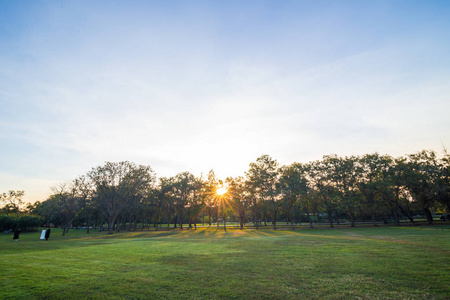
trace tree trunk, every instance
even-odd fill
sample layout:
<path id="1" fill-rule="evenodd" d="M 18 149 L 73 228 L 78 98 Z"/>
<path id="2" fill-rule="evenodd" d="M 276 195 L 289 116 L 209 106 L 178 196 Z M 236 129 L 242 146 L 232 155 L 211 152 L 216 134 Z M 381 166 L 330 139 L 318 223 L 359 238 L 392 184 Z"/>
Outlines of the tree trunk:
<path id="1" fill-rule="evenodd" d="M 397 206 L 395 205 L 394 201 L 388 201 L 389 207 L 390 210 L 395 220 L 396 226 L 400 226 L 400 221 L 397 210 Z"/>
<path id="2" fill-rule="evenodd" d="M 318 224 L 317 223 L 319 218 L 318 217 L 317 215 L 316 217 L 316 209 L 313 209 L 312 214 L 313 212 L 314 223 Z"/>
<path id="3" fill-rule="evenodd" d="M 183 215 L 180 215 L 179 218 L 179 225 L 181 231 L 183 228 Z"/>
<path id="4" fill-rule="evenodd" d="M 371 216 L 372 214 L 373 226 L 376 227 L 377 225 L 375 215 L 375 210 L 372 206 Z"/>
<path id="5" fill-rule="evenodd" d="M 90 233 L 90 213 L 88 212 L 85 217 L 86 217 L 86 233 Z"/>
<path id="6" fill-rule="evenodd" d="M 334 228 L 332 214 L 331 209 L 327 209 L 328 221 L 329 219 L 330 227 L 333 228 Z"/>
<path id="7" fill-rule="evenodd" d="M 396 226 L 399 226 L 400 224 L 400 222 L 396 208 L 397 207 L 392 207 L 391 205 L 391 209 L 390 209 L 393 216 L 395 220 Z"/>
<path id="8" fill-rule="evenodd" d="M 108 235 L 111 234 L 113 234 L 114 225 L 116 218 L 116 216 L 110 216 L 110 218 L 108 220 Z"/>
<path id="9" fill-rule="evenodd" d="M 433 222 L 433 218 L 431 213 L 428 207 L 427 208 L 423 208 L 423 210 L 426 216 L 427 220 L 429 223 L 430 224 L 434 223 Z"/>
<path id="10" fill-rule="evenodd" d="M 212 223 L 212 209 L 210 208 L 208 208 L 208 219 L 209 227 L 211 227 Z"/>
<path id="11" fill-rule="evenodd" d="M 399 207 L 403 214 L 409 218 L 412 223 L 414 223 L 414 221 L 412 217 L 408 214 L 398 202 L 396 202 L 397 206 Z"/>
<path id="12" fill-rule="evenodd" d="M 219 208 L 221 207 L 218 207 L 216 216 L 216 220 L 217 230 L 219 227 Z"/>
<path id="13" fill-rule="evenodd" d="M 291 216 L 292 230 L 295 230 L 295 212 L 292 218 Z"/>
<path id="14" fill-rule="evenodd" d="M 307 212 L 308 221 L 310 225 L 310 228 L 313 228 L 312 221 L 311 217 L 310 216 L 309 210 L 305 211 Z"/>
<path id="15" fill-rule="evenodd" d="M 351 227 L 355 227 L 355 217 L 353 211 L 350 211 L 349 214 L 349 218 L 351 223 Z"/>
<path id="16" fill-rule="evenodd" d="M 308 219 L 305 221 L 310 222 L 310 215 L 308 207 L 305 207 L 305 211 Z"/>
<path id="17" fill-rule="evenodd" d="M 277 229 L 276 225 L 277 219 L 276 221 L 277 214 L 277 210 L 274 211 L 274 212 L 273 227 L 275 231 Z"/>

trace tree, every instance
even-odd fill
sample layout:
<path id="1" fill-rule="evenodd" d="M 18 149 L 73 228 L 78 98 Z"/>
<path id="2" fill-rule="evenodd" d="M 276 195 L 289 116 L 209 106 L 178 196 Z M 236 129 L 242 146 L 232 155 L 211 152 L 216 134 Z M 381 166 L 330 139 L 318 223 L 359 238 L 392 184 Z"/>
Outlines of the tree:
<path id="1" fill-rule="evenodd" d="M 334 182 L 332 178 L 333 176 L 332 172 L 333 168 L 332 160 L 328 159 L 324 159 L 322 160 L 318 160 L 310 163 L 307 172 L 310 185 L 310 188 L 314 190 L 325 208 L 327 213 L 327 217 L 330 224 L 330 227 L 334 228 L 333 219 L 334 214 L 339 225 L 338 206 L 338 191 Z"/>
<path id="2" fill-rule="evenodd" d="M 382 201 L 383 191 L 385 188 L 385 184 L 386 176 L 390 169 L 393 161 L 391 157 L 386 155 L 382 156 L 377 153 L 372 154 L 367 154 L 358 159 L 356 176 L 357 174 L 357 185 L 365 200 L 370 210 L 371 218 L 374 226 L 376 226 L 376 213 L 380 210 L 383 205 Z"/>
<path id="3" fill-rule="evenodd" d="M 247 200 L 252 217 L 253 222 L 257 230 L 260 224 L 261 209 L 262 203 L 263 200 L 261 199 L 259 194 L 257 191 L 255 186 L 252 181 L 248 178 L 247 178 L 244 183 L 244 196 Z"/>
<path id="4" fill-rule="evenodd" d="M 171 189 L 170 185 L 167 185 L 168 179 L 164 177 L 159 179 L 159 183 L 157 188 L 151 190 L 148 196 L 149 205 L 151 206 L 154 213 L 153 222 L 156 229 L 158 228 L 158 223 L 161 228 L 161 222 L 164 212 L 165 204 L 170 204 L 170 199 L 168 195 Z"/>
<path id="5" fill-rule="evenodd" d="M 204 211 L 206 211 L 208 218 L 209 228 L 212 224 L 213 214 L 216 213 L 217 225 L 219 225 L 218 218 L 219 218 L 218 213 L 219 213 L 218 208 L 218 200 L 216 192 L 219 187 L 220 183 L 215 174 L 213 170 L 210 170 L 207 175 L 207 179 L 204 186 Z"/>
<path id="6" fill-rule="evenodd" d="M 188 214 L 188 218 L 189 228 L 192 228 L 192 224 L 194 224 L 195 230 L 197 224 L 199 215 L 203 208 L 205 194 L 203 189 L 204 185 L 202 178 L 194 178 L 192 195 L 189 199 L 188 206 L 187 204 Z"/>
<path id="7" fill-rule="evenodd" d="M 411 198 L 409 192 L 406 187 L 407 174 L 406 167 L 406 158 L 400 157 L 393 160 L 393 162 L 386 173 L 383 181 L 378 185 L 379 191 L 382 195 L 382 198 L 387 205 L 393 216 L 397 225 L 400 225 L 399 211 L 411 221 L 411 222 L 415 223 L 409 209 L 410 202 L 407 198 Z"/>
<path id="8" fill-rule="evenodd" d="M 411 194 L 413 200 L 419 204 L 427 219 L 430 224 L 434 221 L 430 209 L 439 197 L 439 193 L 440 167 L 435 152 L 423 150 L 423 151 L 413 154 L 408 155 L 404 170 L 407 174 L 406 179 L 406 185 Z"/>
<path id="9" fill-rule="evenodd" d="M 27 230 L 42 225 L 43 221 L 42 217 L 35 215 L 31 214 L 17 213 L 12 214 L 0 214 L 0 231 L 6 230 L 8 231 L 16 229 Z"/>
<path id="10" fill-rule="evenodd" d="M 146 194 L 149 188 L 153 183 L 155 179 L 154 173 L 150 166 L 139 165 L 126 161 L 116 163 L 108 162 L 104 165 L 92 169 L 87 176 L 93 181 L 95 200 L 108 221 L 108 234 L 112 234 L 116 220 L 120 213 L 130 204 L 129 200 L 136 201 L 140 201 Z"/>
<path id="11" fill-rule="evenodd" d="M 157 201 L 161 202 L 161 207 L 162 211 L 165 215 L 167 220 L 167 225 L 169 228 L 171 221 L 173 219 L 176 212 L 175 203 L 174 186 L 173 188 L 175 177 L 166 178 L 168 177 L 161 177 L 159 183 L 157 191 Z M 176 228 L 176 221 L 174 225 Z"/>
<path id="12" fill-rule="evenodd" d="M 134 180 L 137 181 L 133 190 L 128 196 L 126 200 L 127 203 L 124 211 L 121 213 L 123 226 L 126 226 L 128 223 L 128 229 L 132 228 L 136 230 L 138 221 L 144 222 L 145 217 L 144 213 L 148 213 L 149 212 L 153 213 L 157 212 L 153 209 L 151 200 L 154 181 L 154 177 L 152 173 L 147 171 L 143 169 L 136 168 L 134 172 L 136 172 Z M 140 175 L 144 180 L 144 182 L 141 182 Z M 149 178 L 145 178 L 147 172 L 148 174 Z"/>
<path id="13" fill-rule="evenodd" d="M 301 201 L 302 197 L 306 196 L 307 192 L 307 184 L 308 182 L 305 175 L 305 166 L 299 163 L 294 163 L 288 166 L 283 166 L 280 170 L 280 178 L 278 184 L 278 190 L 280 191 L 283 209 L 287 217 L 291 222 L 293 230 L 296 222 L 295 213 L 295 206 L 301 205 Z"/>
<path id="14" fill-rule="evenodd" d="M 329 166 L 331 170 L 330 177 L 336 189 L 338 197 L 341 199 L 340 203 L 345 210 L 353 228 L 355 225 L 355 211 L 358 204 L 356 195 L 358 191 L 356 185 L 357 180 L 356 177 L 356 166 L 357 158 L 353 156 L 343 158 L 336 155 L 331 155 L 327 156 L 324 156 L 324 163 Z"/>
<path id="15" fill-rule="evenodd" d="M 10 214 L 19 213 L 23 210 L 24 202 L 21 200 L 25 193 L 24 191 L 18 191 L 10 190 L 6 193 L 0 194 L 0 203 L 1 207 L 0 210 L 0 214 Z"/>
<path id="16" fill-rule="evenodd" d="M 197 184 L 195 176 L 188 172 L 184 172 L 176 175 L 173 182 L 172 189 L 177 216 L 178 222 L 179 220 L 180 229 L 183 229 L 183 222 L 187 212 L 187 208 L 189 207 L 193 200 L 195 196 L 195 191 L 197 188 Z"/>
<path id="17" fill-rule="evenodd" d="M 257 199 L 261 199 L 263 201 L 267 201 L 273 218 L 272 221 L 275 230 L 276 228 L 277 214 L 281 204 L 281 199 L 277 184 L 279 178 L 278 165 L 277 161 L 273 159 L 268 155 L 263 155 L 257 159 L 256 162 L 250 164 L 250 168 L 246 173 L 247 178 Z"/>
<path id="18" fill-rule="evenodd" d="M 319 211 L 321 207 L 321 200 L 319 196 L 318 198 L 317 192 L 313 190 L 307 190 L 307 194 L 303 197 L 302 204 L 303 208 L 307 215 L 310 226 L 310 228 L 313 228 L 313 220 L 318 222 L 319 218 Z M 312 214 L 313 217 L 311 217 L 311 212 Z"/>
<path id="19" fill-rule="evenodd" d="M 246 218 L 246 214 L 249 206 L 249 198 L 245 188 L 245 181 L 243 177 L 237 177 L 235 178 L 229 177 L 225 180 L 228 186 L 228 193 L 231 206 L 235 213 L 237 214 L 239 222 L 240 230 L 242 230 L 244 226 Z"/>
<path id="20" fill-rule="evenodd" d="M 64 236 L 72 225 L 73 220 L 82 207 L 82 199 L 78 197 L 77 192 L 77 186 L 73 183 L 64 183 L 57 186 L 53 187 L 54 194 L 49 197 L 52 199 L 52 208 L 60 217 L 62 221 L 63 232 L 62 235 Z"/>
<path id="21" fill-rule="evenodd" d="M 437 200 L 444 206 L 448 213 L 450 213 L 450 155 L 445 148 L 444 151 L 444 157 L 440 160 L 439 169 L 439 177 L 436 182 L 438 189 L 438 193 Z"/>
<path id="22" fill-rule="evenodd" d="M 86 232 L 89 233 L 90 229 L 90 222 L 92 217 L 93 203 L 92 204 L 93 188 L 92 183 L 87 176 L 80 176 L 73 181 L 73 185 L 75 190 L 75 195 L 81 203 L 81 208 L 83 212 L 86 228 Z"/>

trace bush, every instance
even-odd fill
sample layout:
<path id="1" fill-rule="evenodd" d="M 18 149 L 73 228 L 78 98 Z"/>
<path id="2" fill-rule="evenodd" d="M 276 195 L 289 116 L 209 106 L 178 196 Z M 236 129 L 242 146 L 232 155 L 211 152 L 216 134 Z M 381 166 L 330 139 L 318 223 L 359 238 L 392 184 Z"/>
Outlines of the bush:
<path id="1" fill-rule="evenodd" d="M 10 229 L 14 230 L 20 228 L 23 230 L 28 230 L 33 228 L 38 227 L 43 224 L 44 221 L 42 217 L 34 215 L 24 214 L 4 214 L 0 216 L 0 229 L 1 231 Z"/>

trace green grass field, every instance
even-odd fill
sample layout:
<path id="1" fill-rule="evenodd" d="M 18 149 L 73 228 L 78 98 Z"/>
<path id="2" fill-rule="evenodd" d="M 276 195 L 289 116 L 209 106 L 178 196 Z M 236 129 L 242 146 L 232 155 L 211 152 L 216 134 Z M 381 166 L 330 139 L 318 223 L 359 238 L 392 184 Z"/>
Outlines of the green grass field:
<path id="1" fill-rule="evenodd" d="M 211 228 L 193 230 L 120 232 L 108 237 L 105 232 L 94 232 L 87 234 L 83 231 L 71 230 L 64 238 L 57 229 L 53 230 L 49 241 L 39 241 L 40 232 L 22 233 L 19 242 L 14 242 L 11 235 L 0 235 L 0 272 L 1 280 L 0 299 L 243 299 L 450 299 L 450 225 L 437 226 L 417 226 L 339 229 L 265 230 L 227 230 Z"/>

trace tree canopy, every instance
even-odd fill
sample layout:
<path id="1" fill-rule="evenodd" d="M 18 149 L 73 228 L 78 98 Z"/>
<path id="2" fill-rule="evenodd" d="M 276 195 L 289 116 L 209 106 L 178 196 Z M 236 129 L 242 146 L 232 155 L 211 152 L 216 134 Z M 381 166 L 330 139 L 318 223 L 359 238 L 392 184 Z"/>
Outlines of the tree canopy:
<path id="1" fill-rule="evenodd" d="M 375 226 L 381 222 L 391 221 L 398 224 L 402 218 L 414 222 L 415 215 L 423 215 L 429 223 L 433 223 L 433 214 L 437 212 L 444 214 L 450 213 L 450 155 L 446 152 L 441 156 L 430 150 L 423 151 L 396 158 L 376 153 L 359 156 L 342 157 L 335 155 L 326 155 L 320 160 L 304 163 L 295 162 L 289 165 L 281 165 L 269 155 L 262 155 L 250 164 L 245 176 L 229 177 L 224 180 L 218 179 L 212 170 L 205 176 L 198 177 L 188 172 L 183 172 L 171 177 L 157 178 L 151 167 L 130 162 L 107 162 L 68 183 L 63 183 L 53 188 L 54 193 L 45 201 L 36 203 L 25 208 L 22 199 L 24 191 L 11 191 L 0 195 L 0 213 L 4 215 L 31 212 L 40 216 L 47 223 L 57 224 L 66 230 L 72 226 L 101 227 L 106 224 L 110 235 L 114 230 L 143 228 L 147 226 L 160 227 L 162 223 L 183 229 L 184 223 L 195 228 L 200 221 L 211 226 L 213 222 L 225 224 L 228 219 L 236 220 L 243 230 L 245 223 L 253 223 L 257 228 L 270 222 L 275 230 L 278 222 L 283 221 L 293 226 L 297 223 L 306 222 L 312 224 L 318 221 L 329 223 L 331 227 L 344 221 L 355 227 L 357 221 L 373 222 Z"/>

